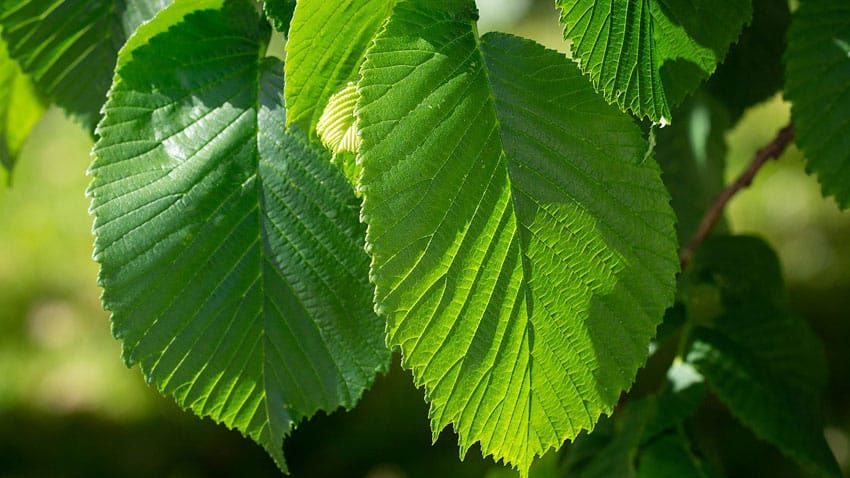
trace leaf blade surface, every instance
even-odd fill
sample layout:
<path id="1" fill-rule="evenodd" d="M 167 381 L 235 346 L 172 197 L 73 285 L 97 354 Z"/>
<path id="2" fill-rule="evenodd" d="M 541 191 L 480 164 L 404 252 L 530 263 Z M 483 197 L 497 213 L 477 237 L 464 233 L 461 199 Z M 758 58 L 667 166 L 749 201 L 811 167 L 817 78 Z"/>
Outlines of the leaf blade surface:
<path id="1" fill-rule="evenodd" d="M 138 363 L 147 379 L 186 408 L 237 429 L 265 447 L 283 470 L 282 440 L 298 422 L 318 411 L 352 407 L 378 371 L 386 370 L 390 355 L 383 343 L 383 324 L 372 312 L 367 257 L 362 247 L 363 228 L 357 220 L 359 205 L 343 175 L 331 164 L 329 154 L 297 130 L 286 131 L 281 62 L 264 56 L 268 30 L 248 1 L 225 1 L 220 8 L 203 10 L 176 19 L 170 9 L 157 16 L 171 28 L 147 27 L 158 33 L 132 44 L 117 75 L 99 128 L 90 190 L 96 232 L 95 257 L 100 264 L 104 306 L 112 311 L 113 333 L 123 341 L 127 364 Z"/>
<path id="2" fill-rule="evenodd" d="M 480 441 L 484 453 L 526 470 L 534 457 L 593 426 L 601 413 L 608 413 L 646 356 L 648 342 L 672 297 L 677 266 L 672 214 L 656 163 L 646 156 L 647 145 L 631 120 L 600 100 L 575 68 L 561 55 L 514 36 L 491 34 L 479 41 L 473 25 L 476 15 L 472 2 L 399 2 L 384 30 L 378 36 L 362 68 L 357 112 L 361 130 L 361 188 L 377 307 L 387 320 L 388 344 L 401 349 L 405 367 L 412 369 L 417 385 L 425 386 L 434 433 L 453 423 L 463 451 Z M 636 247 L 631 234 L 638 234 L 655 246 Z"/>

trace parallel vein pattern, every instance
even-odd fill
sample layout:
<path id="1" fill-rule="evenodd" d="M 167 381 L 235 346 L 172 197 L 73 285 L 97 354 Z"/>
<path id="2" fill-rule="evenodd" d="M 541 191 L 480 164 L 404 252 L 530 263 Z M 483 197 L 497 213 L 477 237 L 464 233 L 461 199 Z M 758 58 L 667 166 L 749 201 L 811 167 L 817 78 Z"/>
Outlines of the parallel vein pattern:
<path id="1" fill-rule="evenodd" d="M 825 195 L 832 195 L 843 208 L 850 207 L 850 103 L 850 3 L 845 1 L 823 0 L 804 0 L 794 15 L 788 37 L 788 47 L 786 53 L 786 72 L 785 95 L 792 103 L 792 115 L 796 128 L 796 140 L 807 156 L 809 172 L 816 173 Z"/>
<path id="2" fill-rule="evenodd" d="M 584 73 L 589 75 L 596 88 L 609 102 L 662 125 L 671 122 L 671 110 L 713 72 L 752 15 L 751 0 L 555 0 L 561 11 L 561 22 L 565 29 L 565 38 L 571 41 L 573 55 Z"/>
<path id="3" fill-rule="evenodd" d="M 296 5 L 287 46 L 286 76 L 287 80 L 285 95 L 288 113 L 287 124 L 296 124 L 312 135 L 330 97 L 339 91 L 347 82 L 356 80 L 367 49 L 391 10 L 394 0 L 340 0 L 331 2 L 326 0 L 299 0 Z"/>
<path id="4" fill-rule="evenodd" d="M 120 48 L 137 27 L 171 2 L 171 0 L 0 0 L 0 24 L 11 55 L 34 80 L 42 93 L 80 121 L 85 128 L 94 128 L 111 82 L 118 52 Z"/>
<path id="5" fill-rule="evenodd" d="M 96 237 L 95 257 L 100 264 L 105 306 L 113 312 L 113 332 L 123 340 L 127 364 L 139 363 L 146 378 L 185 407 L 238 429 L 264 446 L 284 470 L 282 440 L 296 423 L 318 411 L 352 407 L 378 371 L 386 369 L 390 355 L 383 342 L 382 323 L 372 311 L 367 258 L 361 241 L 365 231 L 358 221 L 359 202 L 324 150 L 297 131 L 284 132 L 282 63 L 263 58 L 266 35 L 250 2 L 227 1 L 221 10 L 201 10 L 135 49 L 118 73 L 99 128 L 90 190 Z M 154 21 L 173 21 L 166 9 Z"/>
<path id="6" fill-rule="evenodd" d="M 531 42 L 504 35 L 487 35 L 480 44 L 473 27 L 474 13 L 472 1 L 401 1 L 367 56 L 359 85 L 363 206 L 377 306 L 387 320 L 388 344 L 401 349 L 404 364 L 426 390 L 434 434 L 452 423 L 463 450 L 480 441 L 483 451 L 527 471 L 534 457 L 593 426 L 602 412 L 608 414 L 647 356 L 647 344 L 672 297 L 677 266 L 673 216 L 657 165 L 645 157 L 647 145 L 630 119 L 603 102 L 565 57 Z"/>

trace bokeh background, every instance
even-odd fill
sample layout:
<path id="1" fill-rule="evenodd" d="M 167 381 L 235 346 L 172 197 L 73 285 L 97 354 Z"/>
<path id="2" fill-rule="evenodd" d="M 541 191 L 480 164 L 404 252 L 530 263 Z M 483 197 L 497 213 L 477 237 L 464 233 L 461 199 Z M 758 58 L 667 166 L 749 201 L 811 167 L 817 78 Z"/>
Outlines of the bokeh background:
<path id="1" fill-rule="evenodd" d="M 182 411 L 146 385 L 138 369 L 126 369 L 120 358 L 120 344 L 111 337 L 107 315 L 100 306 L 96 264 L 91 259 L 92 237 L 85 193 L 91 139 L 83 130 L 51 109 L 30 137 L 12 179 L 0 174 L 0 184 L 11 180 L 11 187 L 0 187 L 0 477 L 146 477 L 281 476 L 263 450 L 238 434 Z M 806 174 L 801 154 L 792 147 L 781 160 L 768 164 L 752 187 L 735 198 L 728 211 L 731 231 L 762 236 L 780 253 L 793 307 L 809 320 L 824 342 L 831 369 L 829 386 L 824 403 L 827 438 L 845 472 L 850 471 L 850 302 L 850 212 L 841 212 L 833 201 L 822 197 L 816 180 Z M 474 447 L 461 463 L 454 435 L 447 430 L 432 447 L 423 393 L 396 364 L 388 375 L 380 378 L 354 411 L 319 415 L 299 427 L 284 446 L 294 477 L 510 477 Z M 754 437 L 721 410 L 707 410 L 705 442 L 726 477 L 795 476 L 799 471 L 776 451 Z M 499 29 L 530 37 L 553 48 L 566 51 L 551 0 L 480 0 L 482 30 Z M 729 148 L 727 178 L 733 178 L 789 118 L 789 106 L 778 96 L 749 111 L 727 136 Z"/>

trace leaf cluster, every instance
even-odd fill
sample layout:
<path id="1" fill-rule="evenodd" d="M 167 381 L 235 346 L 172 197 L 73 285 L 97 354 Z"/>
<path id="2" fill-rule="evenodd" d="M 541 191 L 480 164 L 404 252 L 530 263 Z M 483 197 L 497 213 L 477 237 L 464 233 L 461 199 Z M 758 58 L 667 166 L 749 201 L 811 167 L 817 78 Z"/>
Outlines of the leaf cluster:
<path id="1" fill-rule="evenodd" d="M 721 235 L 703 242 L 689 267 L 680 272 L 678 248 L 692 237 L 723 184 L 724 134 L 748 108 L 783 89 L 810 169 L 842 207 L 850 206 L 850 4 L 828 0 L 803 0 L 794 14 L 782 0 L 555 0 L 572 59 L 526 39 L 502 33 L 479 34 L 474 0 L 215 0 L 0 0 L 0 160 L 10 172 L 30 130 L 48 105 L 57 104 L 95 137 L 89 192 L 103 300 L 128 365 L 138 364 L 147 380 L 184 407 L 240 431 L 264 447 L 284 471 L 283 439 L 301 422 L 318 412 L 352 407 L 397 351 L 428 399 L 433 437 L 450 425 L 458 435 L 462 457 L 471 446 L 528 474 L 536 458 L 573 440 L 562 458 L 544 460 L 549 476 L 719 476 L 692 442 L 691 419 L 711 391 L 740 421 L 819 477 L 841 475 L 822 435 L 818 407 L 826 366 L 816 337 L 785 303 L 779 260 L 757 239 Z M 675 336 L 679 349 L 658 392 L 621 401 L 652 351 Z M 286 61 L 267 54 L 273 34 L 286 35 Z"/>

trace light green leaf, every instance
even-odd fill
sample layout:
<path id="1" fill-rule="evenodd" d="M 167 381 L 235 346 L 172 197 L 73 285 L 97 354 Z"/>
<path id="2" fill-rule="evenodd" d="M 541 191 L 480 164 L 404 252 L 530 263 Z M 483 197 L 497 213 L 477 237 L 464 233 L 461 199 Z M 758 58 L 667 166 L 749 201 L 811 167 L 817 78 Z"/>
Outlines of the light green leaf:
<path id="1" fill-rule="evenodd" d="M 263 5 L 263 9 L 266 16 L 278 32 L 288 35 L 289 26 L 292 20 L 296 4 L 296 0 L 264 0 Z"/>
<path id="2" fill-rule="evenodd" d="M 22 73 L 16 62 L 8 56 L 5 43 L 0 39 L 0 164 L 11 172 L 23 145 L 31 130 L 42 116 L 44 109 L 43 102 L 37 93 L 30 78 Z"/>
<path id="3" fill-rule="evenodd" d="M 336 154 L 344 152 L 357 153 L 361 143 L 356 122 L 355 109 L 358 99 L 357 88 L 354 83 L 349 83 L 342 90 L 331 97 L 316 127 L 317 133 L 322 142 L 332 153 Z"/>
<path id="4" fill-rule="evenodd" d="M 463 451 L 480 441 L 483 452 L 526 470 L 533 458 L 592 427 L 602 413 L 610 413 L 622 390 L 628 388 L 648 353 L 648 343 L 672 298 L 677 264 L 673 216 L 655 161 L 647 157 L 647 144 L 632 119 L 604 103 L 566 57 L 526 40 L 496 33 L 477 39 L 473 1 L 401 1 L 367 55 L 359 85 L 363 206 L 378 310 L 387 318 L 388 344 L 401 349 L 404 366 L 413 370 L 415 382 L 426 389 L 434 434 L 452 423 Z"/>
<path id="5" fill-rule="evenodd" d="M 841 474 L 823 436 L 822 421 L 819 415 L 821 393 L 824 386 L 826 365 L 820 343 L 804 321 L 786 310 L 781 293 L 781 282 L 761 280 L 757 277 L 781 277 L 776 255 L 760 240 L 743 237 L 715 237 L 702 244 L 694 259 L 692 277 L 701 277 L 721 287 L 726 312 L 715 319 L 713 328 L 698 328 L 693 333 L 693 343 L 686 359 L 704 375 L 709 386 L 737 418 L 763 439 L 770 442 L 819 476 L 836 477 Z M 739 271 L 746 271 L 746 276 L 740 279 L 733 271 L 733 265 Z M 759 283 L 764 290 L 758 291 Z"/>
<path id="6" fill-rule="evenodd" d="M 730 111 L 733 122 L 737 122 L 746 109 L 768 99 L 782 89 L 784 74 L 782 58 L 785 48 L 785 40 L 790 21 L 789 1 L 785 0 L 753 0 L 753 23 L 745 28 L 737 44 L 732 46 L 726 58 L 707 82 L 706 89 Z"/>
<path id="7" fill-rule="evenodd" d="M 358 79 L 358 72 L 367 49 L 390 12 L 395 0 L 341 0 L 332 2 L 325 0 L 298 0 L 287 45 L 286 81 L 285 94 L 287 110 L 287 124 L 296 124 L 312 135 L 330 97 L 342 89 L 347 83 Z"/>
<path id="8" fill-rule="evenodd" d="M 597 89 L 610 102 L 641 117 L 663 125 L 671 121 L 671 110 L 712 73 L 752 15 L 751 0 L 555 0 L 561 11 L 561 22 L 565 28 L 565 38 L 572 41 L 572 53 L 584 73 L 589 75 Z"/>
<path id="9" fill-rule="evenodd" d="M 792 118 L 796 127 L 796 141 L 807 156 L 809 172 L 817 174 L 825 195 L 833 195 L 842 208 L 850 207 L 850 103 L 850 3 L 846 1 L 826 0 L 804 0 L 794 15 L 788 37 L 785 95 L 792 103 Z"/>
<path id="10" fill-rule="evenodd" d="M 333 161 L 343 172 L 355 189 L 360 173 L 360 169 L 356 162 L 356 156 L 361 144 L 361 140 L 355 113 L 355 108 L 359 98 L 355 83 L 349 83 L 342 90 L 331 97 L 316 127 L 316 131 L 323 144 L 333 155 Z"/>
<path id="11" fill-rule="evenodd" d="M 390 357 L 383 340 L 383 324 L 372 311 L 367 257 L 363 249 L 364 228 L 358 221 L 359 202 L 322 147 L 308 142 L 303 132 L 284 130 L 282 63 L 264 56 L 268 29 L 249 1 L 227 1 L 221 9 L 197 11 L 174 23 L 180 1 L 162 13 L 146 27 L 160 32 L 126 50 L 99 127 L 90 192 L 95 223 L 95 259 L 100 263 L 105 307 L 113 312 L 113 333 L 123 340 L 126 363 L 140 365 L 146 379 L 187 408 L 239 430 L 264 446 L 284 470 L 282 440 L 298 422 L 320 410 L 352 407 L 378 371 L 386 370 Z M 160 20 L 171 27 L 164 31 L 155 25 Z"/>
<path id="12" fill-rule="evenodd" d="M 35 82 L 40 92 L 60 106 L 87 128 L 94 129 L 111 82 L 118 51 L 135 29 L 159 10 L 169 4 L 172 0 L 0 0 L 0 25 L 11 56 Z"/>

